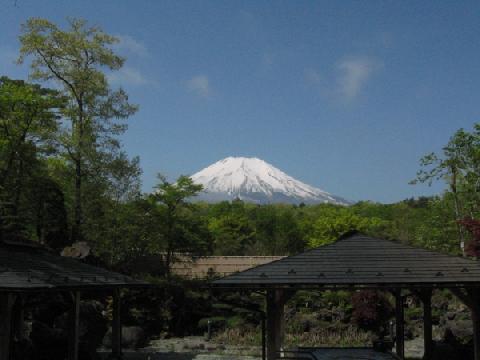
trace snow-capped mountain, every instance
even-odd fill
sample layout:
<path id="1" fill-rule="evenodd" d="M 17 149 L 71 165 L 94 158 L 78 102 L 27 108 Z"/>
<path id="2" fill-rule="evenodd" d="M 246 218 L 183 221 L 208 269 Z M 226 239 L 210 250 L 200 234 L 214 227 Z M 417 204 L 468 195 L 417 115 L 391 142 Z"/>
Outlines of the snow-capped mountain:
<path id="1" fill-rule="evenodd" d="M 195 183 L 203 185 L 204 191 L 197 199 L 212 202 L 227 200 L 232 200 L 238 198 L 244 201 L 262 204 L 269 203 L 311 204 L 322 203 L 328 203 L 346 205 L 350 204 L 347 200 L 301 182 L 286 174 L 270 164 L 258 158 L 228 157 L 213 164 L 191 176 Z"/>

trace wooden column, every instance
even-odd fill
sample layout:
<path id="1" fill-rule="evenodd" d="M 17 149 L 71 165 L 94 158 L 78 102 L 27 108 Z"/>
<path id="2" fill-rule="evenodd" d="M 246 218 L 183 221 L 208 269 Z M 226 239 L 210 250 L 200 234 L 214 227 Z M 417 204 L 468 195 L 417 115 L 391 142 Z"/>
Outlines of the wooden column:
<path id="1" fill-rule="evenodd" d="M 25 329 L 24 316 L 25 312 L 24 308 L 25 304 L 25 295 L 21 295 L 17 297 L 14 308 L 14 335 L 17 340 L 22 340 L 24 337 L 25 333 Z"/>
<path id="2" fill-rule="evenodd" d="M 470 308 L 473 327 L 474 352 L 474 360 L 480 360 L 480 289 L 468 289 L 467 292 L 469 299 L 469 303 L 465 303 Z"/>
<path id="3" fill-rule="evenodd" d="M 471 308 L 471 315 L 473 324 L 474 340 L 474 360 L 480 360 L 480 310 L 478 305 Z"/>
<path id="4" fill-rule="evenodd" d="M 266 317 L 265 313 L 262 313 L 261 327 L 262 345 L 262 360 L 266 360 Z"/>
<path id="5" fill-rule="evenodd" d="M 423 304 L 423 309 L 424 317 L 423 315 L 424 325 L 423 323 L 424 329 L 424 360 L 431 360 L 433 355 L 432 325 L 432 310 L 431 305 L 432 289 L 425 289 L 420 294 L 420 298 Z"/>
<path id="6" fill-rule="evenodd" d="M 396 338 L 395 342 L 396 346 L 396 354 L 400 359 L 404 359 L 404 313 L 403 300 L 400 289 L 395 292 L 396 306 L 395 305 L 396 324 Z"/>
<path id="7" fill-rule="evenodd" d="M 266 345 L 267 349 L 266 360 L 274 360 L 277 358 L 277 354 L 283 349 L 283 345 L 285 332 L 284 305 L 295 293 L 295 290 L 289 290 L 278 289 L 274 290 L 268 290 L 266 298 L 266 317 L 267 337 Z"/>
<path id="8" fill-rule="evenodd" d="M 121 296 L 120 289 L 115 289 L 113 293 L 113 308 L 112 331 L 112 350 L 111 359 L 121 359 L 122 355 L 122 334 L 121 311 Z"/>
<path id="9" fill-rule="evenodd" d="M 267 290 L 266 306 L 266 310 L 267 316 L 266 322 L 267 328 L 267 360 L 275 360 L 277 356 L 277 352 L 280 351 L 281 344 L 280 325 L 281 319 L 283 316 L 283 304 L 280 303 L 279 299 L 281 296 L 280 290 Z"/>
<path id="10" fill-rule="evenodd" d="M 474 360 L 480 360 L 480 289 L 473 288 L 461 289 L 457 289 L 453 288 L 455 289 L 451 289 L 452 293 L 456 295 L 471 311 L 471 317 L 473 325 L 474 354 Z"/>
<path id="11" fill-rule="evenodd" d="M 16 296 L 11 293 L 0 293 L 0 360 L 9 360 L 10 354 L 10 350 L 12 326 L 12 311 Z"/>
<path id="12" fill-rule="evenodd" d="M 68 360 L 78 360 L 79 346 L 79 341 L 80 319 L 80 307 L 81 295 L 80 291 L 72 292 L 72 300 L 73 300 L 69 318 L 69 333 L 68 356 Z"/>

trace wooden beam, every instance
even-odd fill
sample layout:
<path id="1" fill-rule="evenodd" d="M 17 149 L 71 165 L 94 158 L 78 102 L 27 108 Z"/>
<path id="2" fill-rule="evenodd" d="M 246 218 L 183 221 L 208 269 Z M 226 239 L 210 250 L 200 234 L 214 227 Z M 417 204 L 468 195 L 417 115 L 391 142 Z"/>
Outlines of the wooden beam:
<path id="1" fill-rule="evenodd" d="M 267 332 L 267 360 L 273 360 L 277 359 L 277 353 L 281 350 L 283 343 L 285 327 L 284 324 L 284 305 L 288 298 L 288 295 L 282 290 L 268 290 L 266 298 Z"/>
<path id="2" fill-rule="evenodd" d="M 80 309 L 81 295 L 80 291 L 72 292 L 72 300 L 73 300 L 69 318 L 69 333 L 68 356 L 68 360 L 78 360 L 79 350 L 79 343 L 80 321 Z"/>
<path id="3" fill-rule="evenodd" d="M 401 293 L 401 289 L 398 289 L 395 293 L 396 307 L 395 305 L 396 325 L 396 338 L 395 342 L 396 346 L 396 354 L 400 359 L 404 360 L 404 307 L 403 298 Z"/>
<path id="4" fill-rule="evenodd" d="M 432 327 L 432 310 L 431 306 L 432 290 L 425 289 L 420 292 L 420 298 L 423 304 L 423 309 L 424 317 L 423 315 L 424 325 L 423 323 L 424 331 L 424 355 L 423 360 L 431 360 L 433 355 L 433 350 Z"/>
<path id="5" fill-rule="evenodd" d="M 113 293 L 113 308 L 112 331 L 112 350 L 111 359 L 121 359 L 122 355 L 122 334 L 121 311 L 121 294 L 120 289 L 116 288 Z"/>
<path id="6" fill-rule="evenodd" d="M 0 360 L 10 360 L 10 352 L 12 325 L 12 311 L 16 296 L 11 293 L 0 293 Z"/>

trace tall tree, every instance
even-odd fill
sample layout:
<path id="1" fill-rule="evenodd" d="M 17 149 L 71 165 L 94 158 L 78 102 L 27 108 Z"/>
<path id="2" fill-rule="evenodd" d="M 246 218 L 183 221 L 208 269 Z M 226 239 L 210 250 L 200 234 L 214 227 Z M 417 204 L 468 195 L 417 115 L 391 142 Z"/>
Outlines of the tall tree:
<path id="1" fill-rule="evenodd" d="M 22 63 L 26 57 L 32 56 L 30 77 L 34 80 L 55 81 L 59 86 L 63 95 L 69 100 L 63 112 L 65 122 L 58 137 L 65 158 L 73 166 L 73 187 L 74 191 L 73 208 L 73 221 L 71 235 L 71 242 L 80 240 L 82 236 L 82 225 L 84 221 L 83 209 L 85 200 L 83 190 L 86 177 L 97 174 L 101 176 L 105 169 L 104 162 L 110 162 L 121 146 L 116 137 L 126 129 L 126 125 L 115 120 L 129 118 L 138 108 L 129 103 L 127 94 L 121 89 L 114 91 L 110 88 L 105 74 L 106 70 L 115 71 L 122 67 L 124 59 L 112 52 L 111 45 L 117 42 L 116 38 L 105 33 L 99 27 L 88 27 L 85 20 L 77 19 L 68 19 L 69 29 L 64 31 L 48 20 L 37 18 L 30 18 L 22 27 L 20 56 L 17 62 Z"/>
<path id="2" fill-rule="evenodd" d="M 463 129 L 458 130 L 450 139 L 448 143 L 442 150 L 442 154 L 438 155 L 434 153 L 429 154 L 423 157 L 420 161 L 421 169 L 418 171 L 416 179 L 412 183 L 418 182 L 431 184 L 435 180 L 444 180 L 448 186 L 448 190 L 452 196 L 454 205 L 453 210 L 454 218 L 456 222 L 458 234 L 462 251 L 464 250 L 465 235 L 463 229 L 460 225 L 459 221 L 465 217 L 472 218 L 479 215 L 480 207 L 480 124 L 475 124 L 472 132 L 468 132 Z"/>
<path id="3" fill-rule="evenodd" d="M 59 124 L 59 118 L 58 113 L 64 105 L 64 100 L 57 91 L 26 83 L 20 80 L 12 80 L 2 76 L 0 80 L 0 182 L 1 208 L 0 228 L 3 232 L 7 227 L 25 227 L 28 222 L 23 219 L 26 215 L 26 211 L 20 211 L 21 203 L 26 204 L 31 210 L 34 206 L 32 198 L 22 201 L 28 193 L 36 198 L 34 191 L 29 191 L 29 187 L 36 186 L 38 192 L 47 181 L 48 177 L 44 164 L 41 160 L 54 151 L 53 140 Z M 43 200 L 48 201 L 46 192 Z M 45 181 L 38 181 L 42 176 Z M 13 236 L 12 231 L 8 235 Z"/>
<path id="4" fill-rule="evenodd" d="M 186 176 L 180 176 L 175 183 L 170 183 L 164 176 L 159 175 L 159 183 L 156 187 L 156 191 L 150 197 L 152 201 L 160 205 L 160 216 L 159 220 L 163 221 L 165 245 L 163 249 L 165 253 L 165 269 L 168 276 L 176 252 L 196 252 L 200 250 L 204 250 L 208 245 L 208 236 L 199 222 L 199 218 L 192 214 L 195 205 L 188 200 L 197 195 L 203 189 L 202 185 L 194 184 L 192 179 Z"/>

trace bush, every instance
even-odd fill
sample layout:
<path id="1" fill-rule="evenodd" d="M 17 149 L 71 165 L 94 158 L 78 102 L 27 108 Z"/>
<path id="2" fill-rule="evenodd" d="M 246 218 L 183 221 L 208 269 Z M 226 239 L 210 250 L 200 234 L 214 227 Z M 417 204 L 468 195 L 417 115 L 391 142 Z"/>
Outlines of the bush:
<path id="1" fill-rule="evenodd" d="M 352 316 L 354 321 L 361 329 L 374 331 L 381 335 L 383 335 L 386 330 L 388 321 L 393 313 L 393 309 L 390 303 L 384 294 L 380 292 L 367 290 L 357 292 L 352 295 L 352 301 L 353 309 Z"/>

